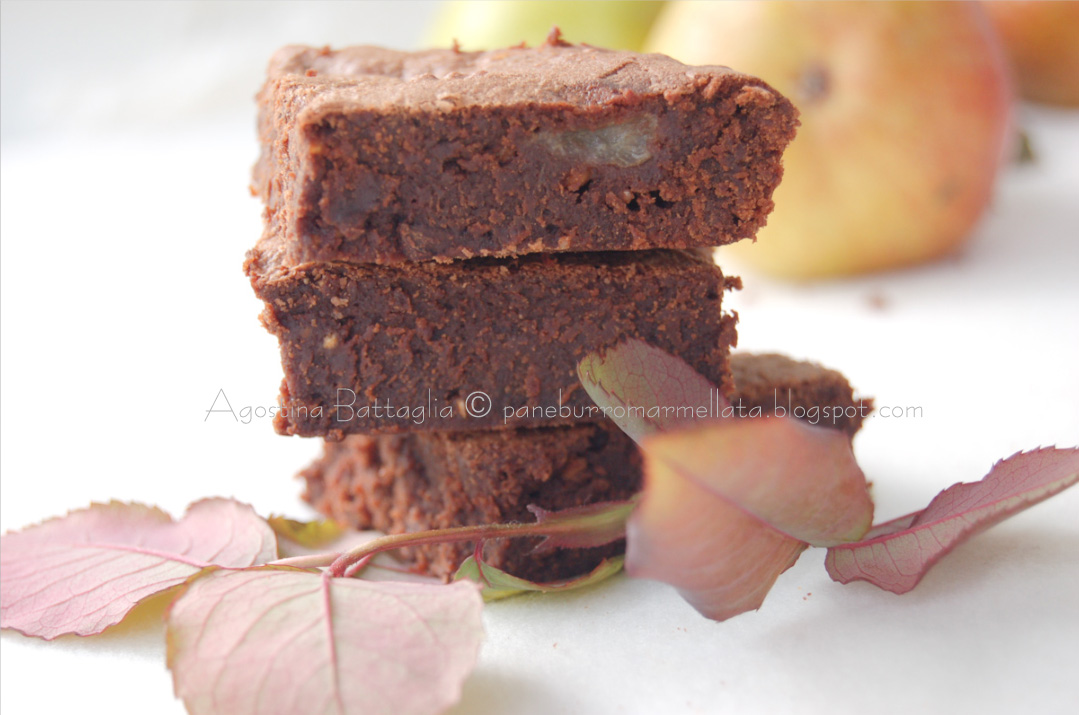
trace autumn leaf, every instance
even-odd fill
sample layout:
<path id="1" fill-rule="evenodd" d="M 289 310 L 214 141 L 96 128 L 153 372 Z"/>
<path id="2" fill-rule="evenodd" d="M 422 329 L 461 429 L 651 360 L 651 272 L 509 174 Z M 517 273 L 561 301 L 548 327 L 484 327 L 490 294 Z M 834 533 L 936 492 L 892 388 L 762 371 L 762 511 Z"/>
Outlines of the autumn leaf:
<path id="1" fill-rule="evenodd" d="M 710 495 L 690 482 L 676 478 L 664 489 L 662 498 L 645 502 L 648 508 L 630 522 L 625 569 L 631 577 L 656 579 L 674 586 L 685 600 L 705 617 L 719 621 L 759 608 L 780 574 L 795 563 L 807 544 L 770 528 L 731 505 Z"/>
<path id="2" fill-rule="evenodd" d="M 232 715 L 239 712 L 263 715 L 377 715 L 424 715 L 442 712 L 459 699 L 463 682 L 475 665 L 482 636 L 482 600 L 475 584 L 463 582 L 441 585 L 366 581 L 283 567 L 272 566 L 236 571 L 214 570 L 190 583 L 168 611 L 168 664 L 173 673 L 174 689 L 192 715 Z"/>
<path id="3" fill-rule="evenodd" d="M 707 617 L 722 620 L 759 607 L 779 574 L 791 566 L 809 543 L 829 545 L 859 538 L 871 524 L 872 506 L 863 476 L 851 453 L 849 440 L 843 433 L 810 426 L 789 418 L 733 419 L 719 390 L 683 361 L 637 340 L 628 340 L 607 351 L 588 355 L 578 366 L 578 375 L 592 399 L 641 445 L 645 461 L 645 482 L 639 504 L 628 520 L 626 570 L 631 577 L 658 579 L 675 586 L 684 598 Z"/>
<path id="4" fill-rule="evenodd" d="M 808 543 L 832 543 L 859 538 L 871 524 L 872 509 L 863 474 L 855 462 L 845 433 L 810 426 L 790 418 L 722 420 L 691 429 L 654 435 L 641 443 L 645 461 L 645 486 L 639 505 L 628 522 L 626 568 L 629 576 L 655 579 L 674 585 L 688 602 L 709 619 L 722 620 L 759 607 L 778 576 L 795 562 Z"/>
<path id="5" fill-rule="evenodd" d="M 899 595 L 913 589 L 932 566 L 960 543 L 1006 518 L 1058 493 L 1079 481 L 1079 449 L 1044 448 L 1029 452 L 1019 453 L 997 463 L 980 482 L 955 484 L 939 494 L 925 510 L 877 526 L 860 542 L 832 547 L 826 556 L 826 568 L 833 579 L 842 583 L 863 580 Z"/>
<path id="6" fill-rule="evenodd" d="M 621 429 L 637 442 L 649 434 L 721 415 L 729 404 L 719 389 L 684 361 L 640 340 L 628 339 L 604 351 L 589 353 L 577 366 L 578 377 L 589 396 Z"/>
<path id="7" fill-rule="evenodd" d="M 179 522 L 163 511 L 146 505 L 116 502 L 95 505 L 0 537 L 0 626 L 49 640 L 64 634 L 94 635 L 119 622 L 143 599 L 178 585 L 207 566 L 246 567 L 272 560 L 276 555 L 275 536 L 267 524 L 247 505 L 228 499 L 208 499 L 193 503 Z"/>
<path id="8" fill-rule="evenodd" d="M 277 536 L 288 543 L 297 545 L 305 550 L 322 549 L 331 544 L 345 533 L 347 530 L 334 521 L 326 519 L 319 519 L 311 521 L 300 521 L 277 515 L 271 515 L 267 521 Z"/>
<path id="9" fill-rule="evenodd" d="M 331 520 L 319 519 L 305 522 L 272 515 L 268 521 L 278 537 L 278 550 L 281 557 L 275 564 L 306 567 L 327 565 L 340 553 L 370 542 L 382 536 L 382 532 L 371 530 L 362 531 L 342 526 Z M 306 557 L 317 557 L 310 560 Z"/>
<path id="10" fill-rule="evenodd" d="M 854 459 L 848 436 L 837 430 L 815 427 L 789 417 L 726 420 L 653 436 L 642 444 L 646 470 L 662 468 L 663 473 L 646 477 L 645 500 L 651 492 L 664 487 L 666 479 L 683 478 L 784 534 L 818 547 L 858 540 L 870 528 L 873 510 L 864 475 Z"/>
<path id="11" fill-rule="evenodd" d="M 590 586 L 605 580 L 622 570 L 624 557 L 616 557 L 605 559 L 589 573 L 564 581 L 541 583 L 519 578 L 478 559 L 470 555 L 460 566 L 454 576 L 454 581 L 467 580 L 478 583 L 482 588 L 482 596 L 485 601 L 494 601 L 528 592 L 538 592 L 549 593 L 564 592 Z"/>

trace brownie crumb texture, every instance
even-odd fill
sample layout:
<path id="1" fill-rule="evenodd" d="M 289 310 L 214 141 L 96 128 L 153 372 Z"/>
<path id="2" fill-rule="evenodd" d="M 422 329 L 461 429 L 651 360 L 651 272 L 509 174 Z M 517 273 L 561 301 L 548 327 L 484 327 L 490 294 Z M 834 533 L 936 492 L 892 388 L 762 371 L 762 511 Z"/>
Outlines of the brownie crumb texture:
<path id="1" fill-rule="evenodd" d="M 754 236 L 773 207 L 772 194 L 782 175 L 781 156 L 799 124 L 793 104 L 761 80 L 719 66 L 689 67 L 667 57 L 560 44 L 482 52 L 430 51 L 407 53 L 369 46 L 334 50 L 286 46 L 272 60 L 259 98 L 262 153 L 253 172 L 253 189 L 266 201 L 266 223 L 282 233 L 292 260 L 388 263 L 551 252 L 631 251 L 715 246 Z"/>

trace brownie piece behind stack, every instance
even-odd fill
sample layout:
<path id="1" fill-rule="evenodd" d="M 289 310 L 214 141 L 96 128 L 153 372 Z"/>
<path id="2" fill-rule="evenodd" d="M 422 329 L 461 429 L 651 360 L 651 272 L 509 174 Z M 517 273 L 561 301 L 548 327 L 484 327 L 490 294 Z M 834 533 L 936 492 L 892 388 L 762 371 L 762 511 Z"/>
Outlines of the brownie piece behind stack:
<path id="1" fill-rule="evenodd" d="M 259 98 L 262 151 L 252 186 L 267 204 L 267 223 L 286 237 L 290 260 L 388 263 L 562 251 L 576 252 L 708 247 L 754 236 L 772 208 L 772 193 L 782 175 L 781 155 L 797 127 L 797 112 L 789 101 L 762 81 L 719 66 L 689 67 L 667 57 L 568 45 L 554 37 L 539 47 L 477 52 L 438 50 L 408 53 L 368 46 L 333 50 L 297 46 L 283 48 L 273 57 Z"/>
<path id="2" fill-rule="evenodd" d="M 551 510 L 630 498 L 641 487 L 641 459 L 635 444 L 611 422 L 564 427 L 372 436 L 353 435 L 340 442 L 324 442 L 324 454 L 300 474 L 306 481 L 305 498 L 325 515 L 356 528 L 398 533 L 473 524 L 533 521 L 527 507 L 532 504 Z M 846 379 L 839 372 L 781 356 L 740 354 L 731 357 L 734 385 L 731 404 L 741 403 L 748 413 L 772 414 L 779 394 L 784 404 L 810 411 L 813 407 L 853 408 L 870 403 L 856 400 Z M 604 558 L 622 552 L 622 543 L 594 549 L 565 549 L 538 556 L 530 553 L 537 539 L 506 539 L 486 543 L 485 558 L 493 565 L 531 580 L 552 581 L 587 572 Z M 415 547 L 402 551 L 405 558 L 421 571 L 449 578 L 473 547 L 459 543 Z M 861 417 L 834 425 L 853 437 L 861 423 Z"/>
<path id="3" fill-rule="evenodd" d="M 801 418 L 813 424 L 830 427 L 846 432 L 853 437 L 873 407 L 872 400 L 862 399 L 855 402 L 850 384 L 840 372 L 826 368 L 812 362 L 794 360 L 784 355 L 772 354 L 736 353 L 730 356 L 731 378 L 737 388 L 732 403 L 742 405 L 748 415 L 758 408 L 764 415 L 776 412 Z M 826 416 L 823 408 L 831 408 Z"/>

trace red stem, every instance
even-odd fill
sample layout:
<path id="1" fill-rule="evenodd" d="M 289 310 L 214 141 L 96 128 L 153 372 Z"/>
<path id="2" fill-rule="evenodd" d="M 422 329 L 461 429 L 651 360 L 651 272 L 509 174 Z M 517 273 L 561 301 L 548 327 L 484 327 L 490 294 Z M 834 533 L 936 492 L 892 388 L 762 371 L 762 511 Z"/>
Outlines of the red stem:
<path id="1" fill-rule="evenodd" d="M 491 538 L 535 537 L 548 535 L 557 530 L 540 523 L 529 524 L 500 524 L 458 527 L 384 536 L 365 543 L 339 556 L 329 567 L 330 575 L 336 577 L 346 576 L 362 567 L 351 569 L 353 565 L 364 562 L 379 553 L 404 547 L 418 545 L 483 540 Z"/>

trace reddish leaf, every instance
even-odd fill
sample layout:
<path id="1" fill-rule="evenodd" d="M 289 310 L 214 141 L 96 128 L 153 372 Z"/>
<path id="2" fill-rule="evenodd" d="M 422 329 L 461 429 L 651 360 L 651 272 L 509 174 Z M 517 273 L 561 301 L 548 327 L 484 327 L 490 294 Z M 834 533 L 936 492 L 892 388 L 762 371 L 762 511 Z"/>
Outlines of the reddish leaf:
<path id="1" fill-rule="evenodd" d="M 209 499 L 193 503 L 178 523 L 162 510 L 144 505 L 115 502 L 95 505 L 0 538 L 0 566 L 3 576 L 0 586 L 0 626 L 49 640 L 64 634 L 93 635 L 118 622 L 141 600 L 180 583 L 207 566 L 245 567 L 271 560 L 277 555 L 273 531 L 249 506 L 227 499 Z"/>
<path id="2" fill-rule="evenodd" d="M 355 714 L 418 715 L 441 712 L 459 699 L 462 684 L 476 662 L 482 634 L 482 600 L 475 584 L 430 585 L 363 581 L 280 567 L 265 567 L 240 571 L 213 571 L 191 583 L 171 607 L 168 616 L 168 658 L 176 692 L 192 715 L 236 714 L 283 715 Z"/>
<path id="3" fill-rule="evenodd" d="M 636 339 L 629 339 L 605 351 L 588 354 L 578 365 L 577 371 L 580 381 L 591 398 L 621 429 L 637 442 L 648 434 L 705 419 L 722 417 L 729 404 L 719 389 L 682 360 Z"/>
<path id="4" fill-rule="evenodd" d="M 837 430 L 815 427 L 789 417 L 732 419 L 650 437 L 642 445 L 647 464 L 663 463 L 666 468 L 783 533 L 818 547 L 854 541 L 863 536 L 871 525 L 873 507 L 864 476 L 853 455 L 847 434 Z M 662 484 L 649 484 L 647 488 L 662 488 Z"/>
<path id="5" fill-rule="evenodd" d="M 659 464 L 650 468 L 649 479 L 662 485 L 647 490 L 640 507 L 631 518 L 627 530 L 626 572 L 632 577 L 660 580 L 676 587 L 681 595 L 704 616 L 721 621 L 747 611 L 758 609 L 778 576 L 793 564 L 807 545 L 769 527 L 688 480 L 678 477 Z"/>
<path id="6" fill-rule="evenodd" d="M 853 457 L 847 437 L 838 432 L 814 428 L 787 418 L 733 420 L 721 392 L 683 361 L 637 340 L 629 340 L 607 351 L 588 355 L 578 366 L 578 374 L 588 394 L 628 434 L 643 445 L 646 479 L 641 501 L 627 524 L 626 570 L 631 576 L 657 579 L 671 584 L 703 614 L 718 621 L 759 607 L 778 575 L 793 564 L 808 542 L 832 544 L 859 538 L 871 524 L 872 508 L 864 478 Z"/>
<path id="7" fill-rule="evenodd" d="M 826 568 L 833 579 L 842 583 L 865 580 L 894 593 L 904 593 L 915 587 L 932 565 L 963 541 L 1014 514 L 1056 494 L 1079 481 L 1079 449 L 1044 449 L 1018 454 L 998 462 L 980 482 L 956 484 L 939 494 L 925 510 L 876 526 L 861 542 L 832 547 L 827 554 Z"/>
<path id="8" fill-rule="evenodd" d="M 859 538 L 871 524 L 872 506 L 861 470 L 857 467 L 845 433 L 813 427 L 788 418 L 723 420 L 691 429 L 651 436 L 641 444 L 645 460 L 645 489 L 628 525 L 626 568 L 630 576 L 657 579 L 674 585 L 691 604 L 707 617 L 722 620 L 759 607 L 778 575 L 791 566 L 808 542 L 828 543 Z"/>

